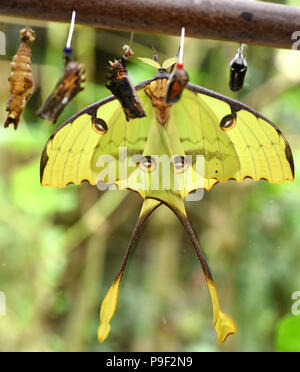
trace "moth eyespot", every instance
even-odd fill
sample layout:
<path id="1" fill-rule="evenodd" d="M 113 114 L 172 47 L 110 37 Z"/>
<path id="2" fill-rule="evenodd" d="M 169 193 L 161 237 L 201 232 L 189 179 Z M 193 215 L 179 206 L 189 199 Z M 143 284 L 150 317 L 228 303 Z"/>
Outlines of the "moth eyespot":
<path id="1" fill-rule="evenodd" d="M 178 156 L 174 158 L 174 167 L 176 172 L 179 173 L 183 173 L 187 168 L 189 164 L 185 158 L 186 157 L 180 156 Z"/>
<path id="2" fill-rule="evenodd" d="M 154 170 L 156 165 L 155 162 L 154 158 L 153 158 L 150 156 L 147 156 L 143 157 L 139 164 L 142 171 L 143 170 L 144 172 L 148 172 L 148 173 Z"/>
<path id="3" fill-rule="evenodd" d="M 236 114 L 234 113 L 229 115 L 228 115 L 223 118 L 220 123 L 220 126 L 222 130 L 227 131 L 233 128 L 236 124 Z"/>
<path id="4" fill-rule="evenodd" d="M 106 123 L 103 119 L 92 117 L 92 122 L 93 128 L 97 133 L 104 134 L 108 131 L 108 127 Z"/>

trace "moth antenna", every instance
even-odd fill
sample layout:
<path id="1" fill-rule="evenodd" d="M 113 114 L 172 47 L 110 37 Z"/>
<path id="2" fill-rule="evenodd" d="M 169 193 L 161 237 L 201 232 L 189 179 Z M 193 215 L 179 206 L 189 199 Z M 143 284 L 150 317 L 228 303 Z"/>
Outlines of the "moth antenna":
<path id="1" fill-rule="evenodd" d="M 175 69 L 178 62 L 176 63 L 175 63 L 171 66 L 170 71 L 170 73 L 173 73 Z M 179 44 L 178 50 L 175 56 L 178 58 L 179 58 L 180 50 L 180 46 Z"/>
<path id="2" fill-rule="evenodd" d="M 174 63 L 170 68 L 170 73 L 171 75 L 174 71 L 176 67 L 178 62 Z M 176 55 L 177 59 L 179 55 L 179 50 L 178 48 L 178 53 Z"/>
<path id="3" fill-rule="evenodd" d="M 176 64 L 173 64 L 170 69 L 170 73 L 171 75 L 174 71 L 176 67 Z"/>
<path id="4" fill-rule="evenodd" d="M 152 44 L 153 56 L 153 60 L 158 63 L 159 63 L 158 60 L 158 54 L 156 49 Z"/>

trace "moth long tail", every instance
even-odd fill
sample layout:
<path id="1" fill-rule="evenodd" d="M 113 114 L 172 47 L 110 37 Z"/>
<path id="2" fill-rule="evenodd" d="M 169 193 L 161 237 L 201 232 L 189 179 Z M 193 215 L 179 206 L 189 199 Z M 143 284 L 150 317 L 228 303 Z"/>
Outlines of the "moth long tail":
<path id="1" fill-rule="evenodd" d="M 110 323 L 111 320 L 114 315 L 117 305 L 119 290 L 128 259 L 145 223 L 150 216 L 161 204 L 161 202 L 151 199 L 146 199 L 143 204 L 143 205 L 138 221 L 134 230 L 131 237 L 130 241 L 121 265 L 120 270 L 116 278 L 109 289 L 101 305 L 100 314 L 100 325 L 98 329 L 98 342 L 103 343 L 108 336 L 111 328 Z"/>
<path id="2" fill-rule="evenodd" d="M 213 277 L 205 257 L 202 251 L 198 242 L 186 213 L 183 213 L 176 209 L 175 210 L 171 208 L 178 218 L 182 224 L 185 230 L 189 236 L 195 249 L 197 255 L 201 264 L 204 275 L 207 283 L 211 298 L 212 302 L 214 319 L 213 320 L 213 325 L 218 337 L 218 341 L 220 344 L 224 343 L 228 336 L 237 332 L 236 327 L 232 319 L 221 311 L 216 287 L 214 282 Z"/>

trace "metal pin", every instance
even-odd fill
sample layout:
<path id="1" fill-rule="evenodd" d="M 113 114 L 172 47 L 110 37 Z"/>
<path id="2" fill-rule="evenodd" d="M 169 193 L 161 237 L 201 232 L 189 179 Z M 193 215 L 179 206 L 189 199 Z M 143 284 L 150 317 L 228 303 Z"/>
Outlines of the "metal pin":
<path id="1" fill-rule="evenodd" d="M 179 57 L 178 64 L 183 66 L 183 62 L 184 48 L 185 31 L 185 27 L 182 27 L 181 34 L 180 49 L 179 53 Z"/>
<path id="2" fill-rule="evenodd" d="M 184 49 L 185 27 L 182 27 L 181 32 L 180 48 L 179 53 L 179 57 L 176 70 L 170 76 L 167 88 L 166 95 L 166 103 L 169 105 L 173 104 L 179 101 L 186 85 L 188 84 L 189 78 L 188 74 L 183 67 L 184 67 L 183 62 Z"/>
<path id="3" fill-rule="evenodd" d="M 76 11 L 73 11 L 72 13 L 72 17 L 70 27 L 67 41 L 65 50 L 71 50 L 71 43 L 73 35 L 75 23 L 76 13 Z"/>

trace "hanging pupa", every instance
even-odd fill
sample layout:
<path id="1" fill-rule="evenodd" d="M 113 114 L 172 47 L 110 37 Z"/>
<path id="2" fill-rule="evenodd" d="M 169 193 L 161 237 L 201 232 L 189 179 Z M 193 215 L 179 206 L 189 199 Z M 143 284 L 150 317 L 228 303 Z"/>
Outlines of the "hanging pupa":
<path id="1" fill-rule="evenodd" d="M 247 64 L 246 60 L 244 56 L 244 52 L 247 47 L 247 45 L 245 44 L 241 44 L 240 48 L 239 48 L 235 57 L 231 62 L 230 65 L 230 82 L 229 84 L 230 88 L 233 92 L 237 92 L 243 88 L 244 83 L 247 71 Z"/>
<path id="2" fill-rule="evenodd" d="M 131 80 L 128 75 L 127 66 L 127 59 L 133 55 L 133 52 L 130 46 L 124 45 L 123 49 L 124 53 L 121 59 L 113 62 L 109 61 L 110 64 L 105 75 L 106 81 L 106 86 L 120 102 L 126 117 L 127 122 L 132 119 L 145 117 L 146 115 L 143 108 L 134 86 Z"/>
<path id="3" fill-rule="evenodd" d="M 15 130 L 17 130 L 21 115 L 27 103 L 31 97 L 34 91 L 34 84 L 31 66 L 31 45 L 34 41 L 36 37 L 35 32 L 29 28 L 25 28 L 20 31 L 20 38 L 21 42 L 17 52 L 11 64 L 11 76 L 9 77 L 10 87 L 10 97 L 6 109 L 8 113 L 7 119 L 4 126 L 6 128 L 13 124 Z"/>
<path id="4" fill-rule="evenodd" d="M 85 82 L 84 76 L 85 70 L 83 65 L 77 62 L 72 60 L 72 53 L 71 42 L 74 29 L 76 12 L 73 10 L 69 34 L 66 46 L 64 49 L 64 56 L 65 62 L 64 73 L 62 77 L 56 85 L 53 91 L 47 99 L 43 106 L 37 111 L 37 116 L 55 123 L 62 112 L 67 105 L 78 93 L 84 89 L 81 84 Z"/>
<path id="5" fill-rule="evenodd" d="M 184 48 L 185 28 L 182 26 L 181 39 L 179 55 L 179 59 L 177 64 L 176 69 L 170 77 L 167 89 L 166 98 L 166 104 L 173 104 L 179 101 L 183 91 L 189 81 L 188 73 L 184 69 L 183 60 Z"/>

